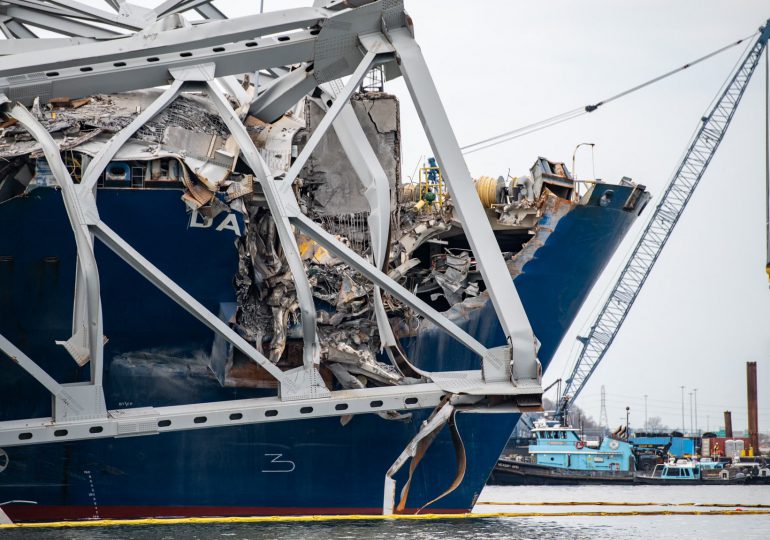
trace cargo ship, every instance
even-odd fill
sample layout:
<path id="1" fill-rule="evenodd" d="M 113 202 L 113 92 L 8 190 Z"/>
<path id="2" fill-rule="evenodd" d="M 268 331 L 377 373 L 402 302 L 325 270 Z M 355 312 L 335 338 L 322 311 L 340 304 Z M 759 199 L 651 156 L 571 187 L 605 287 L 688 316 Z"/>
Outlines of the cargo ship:
<path id="1" fill-rule="evenodd" d="M 325 113 L 334 109 L 335 91 L 320 75 L 290 103 L 240 96 L 257 89 L 245 79 L 227 95 L 208 79 L 208 88 L 181 88 L 163 110 L 143 116 L 174 89 L 131 90 L 131 84 L 149 88 L 150 78 L 98 79 L 101 89 L 120 83 L 124 92 L 93 93 L 75 99 L 33 95 L 40 87 L 13 88 L 20 103 L 8 113 L 0 141 L 3 164 L 0 186 L 0 335 L 6 354 L 0 364 L 0 450 L 0 517 L 14 522 L 139 517 L 383 513 L 389 478 L 401 486 L 396 512 L 467 512 L 473 507 L 522 411 L 539 407 L 539 393 L 510 400 L 474 395 L 473 381 L 443 380 L 438 374 L 478 371 L 479 357 L 437 322 L 415 312 L 429 306 L 489 350 L 511 345 L 489 286 L 483 280 L 482 255 L 471 249 L 471 234 L 458 210 L 471 204 L 452 194 L 451 169 L 441 159 L 413 184 L 401 184 L 399 102 L 382 90 L 342 95 L 363 140 L 382 166 L 386 215 L 377 214 L 348 145 L 350 132 L 326 130 Z M 539 365 L 545 369 L 598 276 L 650 198 L 644 187 L 626 178 L 617 183 L 578 183 L 564 164 L 540 157 L 523 177 L 475 179 L 475 192 L 487 222 L 469 225 L 490 227 L 536 340 Z M 80 198 L 92 179 L 95 203 L 82 220 L 99 219 L 93 251 L 99 275 L 99 310 L 104 336 L 93 343 L 77 327 L 83 249 L 70 216 L 69 186 Z M 410 25 L 399 2 L 367 2 L 363 7 L 319 9 L 300 17 L 310 39 L 321 39 L 325 32 L 368 32 L 337 17 Z M 296 416 L 283 420 L 283 393 L 292 381 L 277 383 L 270 373 L 300 373 L 308 358 L 308 342 L 319 351 L 310 390 L 331 389 L 336 411 L 320 414 L 316 396 L 297 396 Z M 284 177 L 297 173 L 288 193 L 303 215 L 346 246 L 337 252 L 301 227 L 283 228 L 264 177 Z M 103 352 L 103 399 L 107 412 L 75 415 L 68 399 L 100 376 L 88 347 Z M 407 303 L 397 287 L 384 294 L 354 270 L 354 253 L 373 262 L 418 299 Z M 316 317 L 310 323 L 285 238 L 287 229 L 294 237 Z M 408 390 L 438 386 L 443 396 L 434 409 Z M 263 71 L 274 89 L 296 76 L 299 69 Z M 454 397 L 458 405 L 437 431 L 425 432 Z M 78 67 L 84 60 L 73 52 L 75 76 L 82 83 L 102 73 Z M 127 128 L 132 131 L 96 173 L 92 169 Z M 216 104 L 244 105 L 239 127 Z M 164 22 L 160 32 L 192 31 L 177 19 Z M 9 58 L 0 61 L 0 88 L 13 72 Z M 387 243 L 378 247 L 373 229 L 385 222 Z M 408 471 L 395 466 L 406 455 L 414 460 Z M 270 44 L 281 47 L 290 40 L 272 36 Z M 401 69 L 408 73 L 407 51 L 402 49 Z M 389 405 L 392 393 L 402 396 L 401 406 Z M 308 324 L 315 322 L 315 340 L 308 341 Z M 389 34 L 398 51 L 399 37 L 395 29 Z M 51 388 L 72 392 L 51 398 Z M 253 166 L 256 151 L 265 171 Z M 141 67 L 166 60 L 161 54 Z M 364 400 L 367 413 L 352 409 Z M 52 381 L 32 368 L 30 358 Z M 323 66 L 319 58 L 305 73 Z M 117 237 L 132 247 L 121 251 Z M 175 430 L 183 417 L 190 426 Z M 305 148 L 312 156 L 300 165 Z M 60 67 L 48 77 L 67 74 Z"/>

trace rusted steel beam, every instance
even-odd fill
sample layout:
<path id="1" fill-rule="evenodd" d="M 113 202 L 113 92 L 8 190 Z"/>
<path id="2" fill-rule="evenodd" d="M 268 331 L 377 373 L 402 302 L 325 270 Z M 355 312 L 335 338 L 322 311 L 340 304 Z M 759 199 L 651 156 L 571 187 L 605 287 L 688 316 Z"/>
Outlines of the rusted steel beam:
<path id="1" fill-rule="evenodd" d="M 733 438 L 732 420 L 731 411 L 724 411 L 725 433 L 725 438 Z"/>
<path id="2" fill-rule="evenodd" d="M 758 434 L 758 417 L 757 384 L 757 362 L 747 362 L 747 391 L 748 413 L 748 429 L 752 447 L 755 454 L 758 452 L 759 445 Z"/>

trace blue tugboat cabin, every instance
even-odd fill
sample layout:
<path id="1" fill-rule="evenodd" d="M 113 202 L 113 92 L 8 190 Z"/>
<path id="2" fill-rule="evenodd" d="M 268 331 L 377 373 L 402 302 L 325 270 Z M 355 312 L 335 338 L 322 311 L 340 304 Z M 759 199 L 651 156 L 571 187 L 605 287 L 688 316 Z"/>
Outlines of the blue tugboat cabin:
<path id="1" fill-rule="evenodd" d="M 529 452 L 535 464 L 546 466 L 586 471 L 634 471 L 635 463 L 631 445 L 626 442 L 615 438 L 605 437 L 597 444 L 583 441 L 580 436 L 579 430 L 575 428 L 562 426 L 555 422 L 549 421 L 535 426 L 533 433 L 536 442 L 529 447 Z"/>

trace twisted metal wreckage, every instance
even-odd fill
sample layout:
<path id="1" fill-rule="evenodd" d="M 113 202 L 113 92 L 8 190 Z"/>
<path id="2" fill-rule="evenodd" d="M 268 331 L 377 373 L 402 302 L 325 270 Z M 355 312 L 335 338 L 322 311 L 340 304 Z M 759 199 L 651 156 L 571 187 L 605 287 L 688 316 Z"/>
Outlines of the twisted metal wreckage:
<path id="1" fill-rule="evenodd" d="M 559 204 L 556 196 L 529 177 L 515 184 L 517 196 L 500 199 L 501 181 L 485 181 L 492 193 L 486 209 L 482 205 L 400 0 L 331 0 L 309 7 L 227 19 L 207 1 L 171 0 L 151 11 L 120 0 L 109 1 L 115 12 L 104 12 L 74 1 L 4 0 L 0 68 L 0 92 L 6 115 L 0 145 L 4 171 L 23 191 L 46 179 L 60 188 L 76 242 L 78 261 L 71 338 L 62 344 L 80 366 L 90 362 L 90 382 L 61 385 L 1 334 L 0 348 L 53 394 L 53 417 L 0 422 L 0 447 L 121 436 L 232 425 L 235 411 L 241 424 L 376 412 L 394 418 L 415 407 L 436 409 L 387 474 L 383 511 L 393 513 L 394 474 L 417 450 L 418 443 L 443 426 L 457 407 L 513 411 L 540 406 L 541 390 L 537 343 L 510 275 L 522 264 L 500 250 L 489 222 L 534 231 L 543 206 Z M 99 271 L 94 253 L 94 238 L 112 250 L 155 286 L 197 318 L 246 360 L 277 383 L 276 397 L 174 406 L 107 410 L 103 390 L 103 347 L 110 328 L 102 329 Z M 236 279 L 238 310 L 229 322 L 206 309 L 100 219 L 96 186 L 122 179 L 120 162 L 146 161 L 145 181 L 181 181 L 192 226 L 209 227 L 222 212 L 228 217 L 217 226 L 239 233 L 240 270 Z M 399 185 L 397 101 L 383 93 L 355 94 L 366 75 L 376 66 L 390 79 L 403 75 L 444 178 L 448 194 L 429 211 L 416 210 L 414 191 Z M 398 340 L 414 331 L 417 320 L 441 329 L 481 358 L 476 371 L 426 372 L 408 362 Z M 508 346 L 488 350 L 414 289 L 445 296 L 444 307 L 488 295 L 507 339 Z M 446 250 L 427 264 L 414 254 L 429 241 L 441 247 L 439 236 L 464 235 L 469 250 Z M 331 127 L 352 170 L 337 174 L 322 163 Z M 28 26 L 47 28 L 69 37 L 37 39 Z M 191 23 L 179 13 L 194 8 L 204 19 Z M 286 348 L 289 337 L 301 339 L 302 347 Z M 370 140 L 386 141 L 375 149 Z M 206 424 L 195 422 L 204 413 Z"/>

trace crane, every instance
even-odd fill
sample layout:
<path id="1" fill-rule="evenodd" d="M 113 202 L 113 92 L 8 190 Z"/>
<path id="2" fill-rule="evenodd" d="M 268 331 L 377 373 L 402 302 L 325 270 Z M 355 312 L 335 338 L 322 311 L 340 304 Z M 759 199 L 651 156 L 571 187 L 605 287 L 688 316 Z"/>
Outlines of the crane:
<path id="1" fill-rule="evenodd" d="M 604 305 L 593 323 L 587 336 L 579 336 L 582 347 L 556 407 L 555 417 L 562 421 L 614 340 L 703 175 L 722 141 L 770 37 L 770 19 L 759 31 L 759 36 L 740 61 L 707 115 L 702 117 L 682 160 L 668 184 L 648 223 L 612 289 Z"/>

